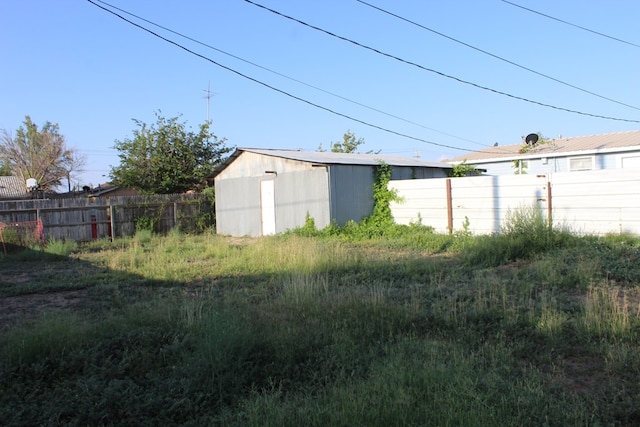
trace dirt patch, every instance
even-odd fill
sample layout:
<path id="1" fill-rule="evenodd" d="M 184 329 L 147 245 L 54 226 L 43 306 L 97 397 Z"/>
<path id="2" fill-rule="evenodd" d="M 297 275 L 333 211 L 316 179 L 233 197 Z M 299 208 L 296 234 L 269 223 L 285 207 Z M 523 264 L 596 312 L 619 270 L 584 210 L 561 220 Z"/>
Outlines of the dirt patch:
<path id="1" fill-rule="evenodd" d="M 29 320 L 33 319 L 47 311 L 70 310 L 87 298 L 87 289 L 75 290 L 46 293 L 22 295 L 18 296 L 7 297 L 0 299 L 0 331 L 6 330 L 12 325 L 25 320 Z"/>
<path id="2" fill-rule="evenodd" d="M 592 356 L 581 356 L 572 358 L 564 361 L 563 365 L 564 377 L 565 382 L 574 393 L 585 393 L 592 394 L 605 384 L 610 381 L 610 379 L 604 368 L 604 362 L 600 357 Z"/>

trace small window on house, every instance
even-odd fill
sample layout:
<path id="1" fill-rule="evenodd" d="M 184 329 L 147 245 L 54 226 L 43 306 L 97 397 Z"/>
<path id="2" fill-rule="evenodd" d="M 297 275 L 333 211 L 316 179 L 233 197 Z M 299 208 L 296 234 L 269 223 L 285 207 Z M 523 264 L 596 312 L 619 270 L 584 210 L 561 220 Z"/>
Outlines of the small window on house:
<path id="1" fill-rule="evenodd" d="M 569 159 L 569 171 L 584 171 L 593 169 L 593 157 L 588 156 L 586 157 L 577 157 Z"/>
<path id="2" fill-rule="evenodd" d="M 640 168 L 640 156 L 626 156 L 621 158 L 621 167 L 624 168 Z"/>
<path id="3" fill-rule="evenodd" d="M 515 174 L 526 174 L 529 166 L 529 160 L 521 160 L 516 163 L 514 163 Z"/>

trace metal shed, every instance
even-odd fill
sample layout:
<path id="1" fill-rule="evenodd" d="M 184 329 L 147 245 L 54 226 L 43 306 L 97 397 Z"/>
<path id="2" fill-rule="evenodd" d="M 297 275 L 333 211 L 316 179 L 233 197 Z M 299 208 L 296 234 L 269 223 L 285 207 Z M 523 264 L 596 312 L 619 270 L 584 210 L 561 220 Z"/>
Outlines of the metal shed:
<path id="1" fill-rule="evenodd" d="M 263 149 L 238 148 L 213 174 L 216 197 L 216 227 L 219 234 L 235 236 L 257 236 L 279 233 L 304 225 L 307 214 L 313 218 L 317 227 L 321 229 L 333 222 L 342 225 L 350 220 L 359 221 L 372 212 L 373 204 L 372 189 L 374 178 L 374 168 L 383 162 L 392 167 L 392 179 L 445 178 L 452 165 L 407 157 L 372 154 L 362 154 Z"/>

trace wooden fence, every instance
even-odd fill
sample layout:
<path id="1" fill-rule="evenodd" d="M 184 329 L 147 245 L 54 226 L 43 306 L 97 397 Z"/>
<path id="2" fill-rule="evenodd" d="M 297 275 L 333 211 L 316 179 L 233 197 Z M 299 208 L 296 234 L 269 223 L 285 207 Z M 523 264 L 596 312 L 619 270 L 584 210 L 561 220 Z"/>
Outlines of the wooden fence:
<path id="1" fill-rule="evenodd" d="M 437 232 L 449 232 L 466 229 L 476 234 L 498 233 L 510 214 L 523 207 L 537 206 L 554 227 L 561 227 L 579 234 L 601 234 L 627 232 L 640 235 L 640 170 L 619 169 L 594 171 L 559 173 L 544 175 L 515 175 L 390 181 L 389 188 L 396 189 L 403 201 L 392 203 L 391 208 L 395 221 L 401 225 L 419 221 L 424 225 L 432 226 Z"/>
<path id="2" fill-rule="evenodd" d="M 214 211 L 213 202 L 204 196 L 197 194 L 177 194 L 179 195 L 122 196 L 103 198 L 81 198 L 9 201 L 0 201 L 0 222 L 9 224 L 41 220 L 43 224 L 45 239 L 89 241 L 93 239 L 110 238 L 134 235 L 137 226 L 152 227 L 156 231 L 162 233 L 176 227 L 186 231 L 193 231 L 213 225 Z"/>

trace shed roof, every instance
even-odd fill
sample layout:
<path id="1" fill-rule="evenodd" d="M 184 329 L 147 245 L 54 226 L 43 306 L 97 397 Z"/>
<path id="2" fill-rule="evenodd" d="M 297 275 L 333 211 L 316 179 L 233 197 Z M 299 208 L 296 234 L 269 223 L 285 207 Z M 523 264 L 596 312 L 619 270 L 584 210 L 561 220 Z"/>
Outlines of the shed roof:
<path id="1" fill-rule="evenodd" d="M 279 149 L 237 148 L 232 155 L 221 164 L 216 170 L 212 176 L 216 176 L 244 152 L 248 152 L 262 155 L 325 165 L 369 165 L 374 166 L 382 162 L 392 166 L 418 167 L 448 169 L 453 168 L 450 164 L 439 162 L 429 161 L 418 158 L 378 154 L 345 153 L 325 152 Z"/>
<path id="2" fill-rule="evenodd" d="M 28 196 L 28 194 L 25 183 L 21 179 L 16 176 L 0 176 L 0 198 L 20 198 Z"/>
<path id="3" fill-rule="evenodd" d="M 453 163 L 460 162 L 465 160 L 471 163 L 493 161 L 505 161 L 521 157 L 554 157 L 576 152 L 621 151 L 628 151 L 635 148 L 640 151 L 640 131 L 621 132 L 597 135 L 559 138 L 550 140 L 544 143 L 539 143 L 525 153 L 520 153 L 523 143 L 501 146 L 488 147 L 482 150 L 465 154 L 448 160 Z"/>

